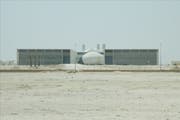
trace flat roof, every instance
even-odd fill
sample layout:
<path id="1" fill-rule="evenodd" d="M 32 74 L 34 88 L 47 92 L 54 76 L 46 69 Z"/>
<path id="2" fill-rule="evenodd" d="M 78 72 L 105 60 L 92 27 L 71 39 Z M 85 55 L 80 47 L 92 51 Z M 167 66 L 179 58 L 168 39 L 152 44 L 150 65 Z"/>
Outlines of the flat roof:
<path id="1" fill-rule="evenodd" d="M 73 50 L 71 49 L 16 49 L 19 50 Z"/>
<path id="2" fill-rule="evenodd" d="M 104 49 L 107 50 L 116 50 L 129 51 L 158 51 L 160 49 Z"/>

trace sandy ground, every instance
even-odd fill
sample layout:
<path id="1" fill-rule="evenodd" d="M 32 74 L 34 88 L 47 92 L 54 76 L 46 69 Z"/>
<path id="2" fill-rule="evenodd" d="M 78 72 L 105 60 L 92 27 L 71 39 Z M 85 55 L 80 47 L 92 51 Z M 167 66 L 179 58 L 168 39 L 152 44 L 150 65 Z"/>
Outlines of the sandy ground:
<path id="1" fill-rule="evenodd" d="M 75 73 L 57 72 L 18 73 L 0 73 L 0 120 L 180 120 L 180 73 L 155 73 L 157 72 L 150 73 L 132 72 L 134 73 L 126 72 L 94 72 L 90 73 L 86 72 Z"/>

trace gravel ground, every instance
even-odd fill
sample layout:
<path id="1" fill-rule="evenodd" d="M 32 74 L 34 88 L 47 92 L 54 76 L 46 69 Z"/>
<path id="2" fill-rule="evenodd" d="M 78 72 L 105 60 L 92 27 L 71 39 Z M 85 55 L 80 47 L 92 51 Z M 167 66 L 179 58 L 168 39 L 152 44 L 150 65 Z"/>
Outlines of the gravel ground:
<path id="1" fill-rule="evenodd" d="M 77 73 L 57 72 L 44 72 L 30 73 L 26 72 L 22 73 L 15 73 L 17 72 L 7 73 L 0 73 L 0 120 L 180 120 L 180 73 L 166 72 L 167 73 L 155 72 L 115 72 L 81 72 Z"/>

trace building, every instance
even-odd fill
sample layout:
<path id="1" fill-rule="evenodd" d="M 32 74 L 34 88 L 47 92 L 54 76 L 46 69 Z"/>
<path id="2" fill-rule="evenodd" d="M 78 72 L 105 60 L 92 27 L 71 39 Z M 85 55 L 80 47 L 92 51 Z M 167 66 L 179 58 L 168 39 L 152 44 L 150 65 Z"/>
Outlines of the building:
<path id="1" fill-rule="evenodd" d="M 17 49 L 17 64 L 20 65 L 45 65 L 62 64 L 66 64 L 75 63 L 76 53 L 76 52 L 70 49 Z"/>
<path id="2" fill-rule="evenodd" d="M 114 65 L 157 65 L 158 63 L 158 55 L 159 57 L 158 53 L 158 49 L 105 49 L 105 64 Z"/>
<path id="3" fill-rule="evenodd" d="M 72 64 L 76 62 L 82 64 L 83 64 L 82 56 L 86 54 L 89 51 L 77 52 L 76 52 L 70 49 L 18 49 L 17 52 L 17 64 L 20 65 L 44 65 L 63 64 Z M 106 65 L 157 65 L 159 60 L 159 50 L 157 49 L 106 49 L 99 53 L 102 54 L 104 56 Z"/>

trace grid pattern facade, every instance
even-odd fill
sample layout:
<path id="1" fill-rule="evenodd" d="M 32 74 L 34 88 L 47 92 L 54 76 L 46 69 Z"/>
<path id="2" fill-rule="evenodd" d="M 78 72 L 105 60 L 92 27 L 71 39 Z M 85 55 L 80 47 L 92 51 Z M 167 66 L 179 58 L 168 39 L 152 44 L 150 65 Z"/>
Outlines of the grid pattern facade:
<path id="1" fill-rule="evenodd" d="M 158 50 L 156 49 L 106 49 L 105 52 L 105 64 L 107 64 L 114 65 L 112 64 L 119 65 L 157 65 L 158 63 Z"/>
<path id="2" fill-rule="evenodd" d="M 69 64 L 74 62 L 74 58 L 76 53 L 73 51 L 69 49 L 18 49 L 17 52 L 17 64 L 20 65 L 45 65 L 62 64 Z"/>

